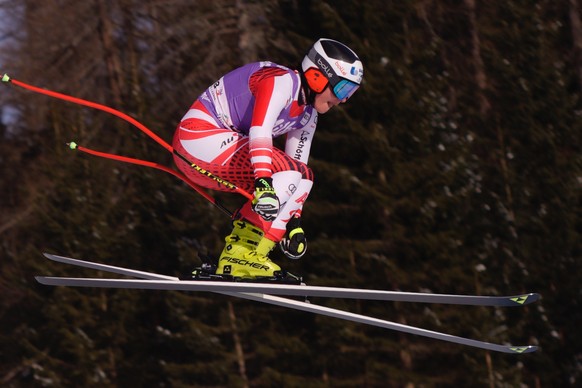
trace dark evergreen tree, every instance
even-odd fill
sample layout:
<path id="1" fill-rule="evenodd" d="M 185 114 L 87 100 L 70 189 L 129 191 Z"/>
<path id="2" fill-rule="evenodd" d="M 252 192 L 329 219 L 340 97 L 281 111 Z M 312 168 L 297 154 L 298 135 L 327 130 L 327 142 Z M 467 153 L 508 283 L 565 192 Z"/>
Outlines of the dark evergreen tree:
<path id="1" fill-rule="evenodd" d="M 273 259 L 292 272 L 303 274 L 308 284 L 469 294 L 542 293 L 543 301 L 525 309 L 498 309 L 313 299 L 317 303 L 403 323 L 494 342 L 538 343 L 544 351 L 521 357 L 511 357 L 217 295 L 41 287 L 33 275 L 111 276 L 47 262 L 40 254 L 45 251 L 176 276 L 198 264 L 198 254 L 217 254 L 229 229 L 229 219 L 181 182 L 165 173 L 73 153 L 65 144 L 73 140 L 87 147 L 171 165 L 171 155 L 139 130 L 107 114 L 1 84 L 2 122 L 0 129 L 0 328 L 0 384 L 8 386 L 485 386 L 573 386 L 579 382 L 580 337 L 581 213 L 581 31 L 578 0 L 484 3 L 473 1 L 283 1 L 111 2 L 105 0 L 48 2 L 2 0 L 2 70 L 19 80 L 111 106 L 137 118 L 168 142 L 177 122 L 198 94 L 225 72 L 248 61 L 267 59 L 293 67 L 299 64 L 305 50 L 318 36 L 342 40 L 360 54 L 365 66 L 364 85 L 348 103 L 321 117 L 310 162 L 317 179 L 303 217 L 310 244 L 306 259 L 291 263 L 274 251 Z M 233 210 L 244 201 L 235 195 L 212 193 Z"/>

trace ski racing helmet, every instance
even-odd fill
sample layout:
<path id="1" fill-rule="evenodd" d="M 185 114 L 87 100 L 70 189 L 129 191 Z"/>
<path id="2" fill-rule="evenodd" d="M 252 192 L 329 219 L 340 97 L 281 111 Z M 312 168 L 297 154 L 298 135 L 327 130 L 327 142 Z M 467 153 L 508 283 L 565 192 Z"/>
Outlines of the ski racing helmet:
<path id="1" fill-rule="evenodd" d="M 304 77 L 310 89 L 317 94 L 322 93 L 329 83 L 334 94 L 338 99 L 342 100 L 350 98 L 359 87 L 363 78 L 363 65 L 356 53 L 348 47 L 342 43 L 331 39 L 321 38 L 312 47 L 302 61 L 302 69 Z"/>

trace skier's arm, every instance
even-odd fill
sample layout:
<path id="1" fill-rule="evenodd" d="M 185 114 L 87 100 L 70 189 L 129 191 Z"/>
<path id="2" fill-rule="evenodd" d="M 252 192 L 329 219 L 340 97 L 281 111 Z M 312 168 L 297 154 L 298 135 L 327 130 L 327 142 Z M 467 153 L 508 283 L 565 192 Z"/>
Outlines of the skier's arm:
<path id="1" fill-rule="evenodd" d="M 287 103 L 292 85 L 292 79 L 287 75 L 282 76 L 265 77 L 250 86 L 255 98 L 255 103 L 253 111 L 253 116 L 249 133 L 249 149 L 251 160 L 254 170 L 255 178 L 270 178 L 272 174 L 272 149 L 273 145 L 272 136 L 272 131 L 277 119 Z"/>
<path id="2" fill-rule="evenodd" d="M 313 139 L 315 133 L 317 117 L 317 113 L 315 111 L 305 127 L 292 131 L 288 133 L 285 145 L 285 153 L 292 158 L 301 162 L 307 164 Z"/>
<path id="3" fill-rule="evenodd" d="M 249 131 L 249 150 L 251 162 L 254 168 L 255 182 L 255 190 L 252 205 L 254 211 L 267 221 L 271 221 L 275 219 L 279 211 L 280 204 L 272 183 L 272 145 L 273 128 L 277 119 L 289 100 L 288 95 L 292 89 L 292 81 L 288 75 L 278 76 L 267 76 L 251 83 L 250 87 L 255 99 L 252 122 Z"/>

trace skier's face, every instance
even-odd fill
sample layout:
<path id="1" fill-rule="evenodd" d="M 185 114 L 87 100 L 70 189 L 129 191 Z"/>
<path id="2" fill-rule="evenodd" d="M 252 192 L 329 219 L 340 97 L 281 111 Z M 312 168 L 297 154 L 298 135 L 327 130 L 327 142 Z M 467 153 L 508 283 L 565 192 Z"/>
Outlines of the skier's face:
<path id="1" fill-rule="evenodd" d="M 329 111 L 333 107 L 347 101 L 347 98 L 342 100 L 338 99 L 335 95 L 332 90 L 329 86 L 324 89 L 324 91 L 316 95 L 314 102 L 314 107 L 319 114 L 323 114 Z"/>

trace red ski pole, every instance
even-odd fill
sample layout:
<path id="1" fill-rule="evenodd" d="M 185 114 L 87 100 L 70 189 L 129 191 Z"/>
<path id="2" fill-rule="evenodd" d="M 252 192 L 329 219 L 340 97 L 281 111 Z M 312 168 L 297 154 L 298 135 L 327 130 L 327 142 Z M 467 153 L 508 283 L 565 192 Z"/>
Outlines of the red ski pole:
<path id="1" fill-rule="evenodd" d="M 45 89 L 39 88 L 11 78 L 7 74 L 3 74 L 1 81 L 5 83 L 10 83 L 28 90 L 55 98 L 107 112 L 120 118 L 130 123 L 139 129 L 167 150 L 186 162 L 190 167 L 199 173 L 208 177 L 251 200 L 254 199 L 252 195 L 233 184 L 221 178 L 202 168 L 177 151 L 169 144 L 144 125 L 135 119 L 120 111 L 110 107 L 97 103 Z"/>
<path id="2" fill-rule="evenodd" d="M 157 169 L 169 173 L 178 178 L 187 184 L 199 194 L 230 217 L 232 217 L 233 213 L 204 191 L 202 188 L 195 184 L 184 175 L 172 169 L 154 162 L 147 161 L 114 154 L 107 153 L 80 146 L 76 142 L 67 143 L 70 149 L 80 151 L 91 155 L 118 161 Z"/>

